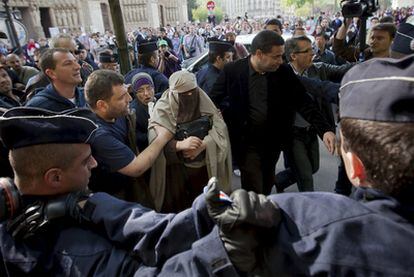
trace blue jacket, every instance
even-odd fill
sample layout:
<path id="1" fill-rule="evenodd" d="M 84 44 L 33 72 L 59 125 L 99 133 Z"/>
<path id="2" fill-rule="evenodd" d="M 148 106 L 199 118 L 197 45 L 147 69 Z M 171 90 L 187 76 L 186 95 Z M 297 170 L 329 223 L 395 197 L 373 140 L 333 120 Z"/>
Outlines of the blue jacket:
<path id="1" fill-rule="evenodd" d="M 125 202 L 103 193 L 96 193 L 88 200 L 92 205 L 96 205 L 91 214 L 91 220 L 94 225 L 87 228 L 81 227 L 67 219 L 62 223 L 50 225 L 44 232 L 36 234 L 33 238 L 23 241 L 16 241 L 7 233 L 5 224 L 0 224 L 0 257 L 4 261 L 0 265 L 0 273 L 4 276 L 44 276 L 48 275 L 57 276 L 189 276 L 211 276 L 215 274 L 222 276 L 238 276 L 227 255 L 217 229 L 209 218 L 204 201 L 200 198 L 194 202 L 193 208 L 178 214 L 158 214 L 137 204 Z"/>
<path id="2" fill-rule="evenodd" d="M 84 90 L 80 88 L 76 88 L 75 95 L 75 104 L 66 98 L 58 94 L 52 84 L 49 84 L 46 88 L 37 93 L 27 102 L 25 106 L 42 108 L 48 110 L 59 112 L 73 108 L 77 108 L 86 107 L 86 103 L 83 91 Z"/>
<path id="3" fill-rule="evenodd" d="M 267 239 L 267 244 L 261 255 L 263 263 L 260 270 L 259 276 L 407 276 L 414 276 L 414 249 L 412 245 L 414 238 L 414 205 L 411 198 L 411 203 L 403 203 L 376 190 L 358 188 L 353 195 L 353 199 L 330 193 L 308 193 L 280 194 L 268 196 L 281 208 L 283 219 Z"/>
<path id="4" fill-rule="evenodd" d="M 210 63 L 209 62 L 208 66 L 203 68 L 199 71 L 198 71 L 196 75 L 197 79 L 197 83 L 199 87 L 203 90 L 209 95 L 211 90 L 212 90 L 213 86 L 220 74 L 220 70 Z"/>

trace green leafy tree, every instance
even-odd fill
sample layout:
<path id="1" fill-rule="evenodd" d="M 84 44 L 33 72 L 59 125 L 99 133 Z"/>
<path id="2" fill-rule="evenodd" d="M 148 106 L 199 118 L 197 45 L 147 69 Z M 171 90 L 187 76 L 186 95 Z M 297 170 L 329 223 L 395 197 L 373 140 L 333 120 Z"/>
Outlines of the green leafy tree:
<path id="1" fill-rule="evenodd" d="M 198 1 L 196 0 L 187 0 L 187 5 L 188 17 L 190 21 L 193 21 L 193 16 L 192 11 L 198 7 L 199 7 Z"/>
<path id="2" fill-rule="evenodd" d="M 206 3 L 204 3 L 204 5 L 197 6 L 199 7 L 197 8 L 192 10 L 192 16 L 193 20 L 197 20 L 201 22 L 205 22 L 207 19 L 208 15 L 208 11 L 206 7 Z M 223 18 L 223 11 L 221 7 L 218 7 L 217 4 L 213 12 L 216 17 L 216 23 L 220 23 Z"/>
<path id="3" fill-rule="evenodd" d="M 296 8 L 300 8 L 304 6 L 307 3 L 311 3 L 311 4 L 315 1 L 313 0 L 286 0 L 286 4 L 289 6 L 295 6 Z"/>

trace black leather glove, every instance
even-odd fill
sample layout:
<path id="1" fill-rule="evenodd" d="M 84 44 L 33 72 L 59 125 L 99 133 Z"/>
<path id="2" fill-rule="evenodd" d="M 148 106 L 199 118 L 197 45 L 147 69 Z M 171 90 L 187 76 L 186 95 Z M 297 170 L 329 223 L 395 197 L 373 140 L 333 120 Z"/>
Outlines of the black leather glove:
<path id="1" fill-rule="evenodd" d="M 7 230 L 16 238 L 26 238 L 31 236 L 43 229 L 54 221 L 61 218 L 66 217 L 64 216 L 70 217 L 79 223 L 88 222 L 89 218 L 88 214 L 83 212 L 83 206 L 89 197 L 89 192 L 82 191 L 78 191 L 56 198 L 47 200 L 37 201 L 25 207 L 21 213 L 12 220 L 8 221 Z"/>
<path id="2" fill-rule="evenodd" d="M 209 214 L 220 228 L 220 236 L 231 261 L 239 271 L 246 272 L 250 272 L 256 267 L 256 251 L 261 244 L 261 234 L 269 228 L 277 225 L 280 220 L 280 213 L 276 204 L 269 200 L 263 195 L 243 190 L 237 190 L 230 195 L 230 200 L 225 200 L 222 196 L 220 199 L 220 192 L 217 187 L 217 181 L 211 179 L 206 193 L 206 201 Z"/>

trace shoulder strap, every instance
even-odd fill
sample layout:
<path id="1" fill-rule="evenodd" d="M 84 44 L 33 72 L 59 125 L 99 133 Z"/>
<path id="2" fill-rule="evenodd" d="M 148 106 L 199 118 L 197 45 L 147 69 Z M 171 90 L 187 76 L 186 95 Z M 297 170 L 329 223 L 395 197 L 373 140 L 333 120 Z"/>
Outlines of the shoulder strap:
<path id="1" fill-rule="evenodd" d="M 139 153 L 136 142 L 136 115 L 135 111 L 133 111 L 126 116 L 127 121 L 128 133 L 128 144 L 129 148 L 133 151 L 135 155 L 138 155 Z"/>
<path id="2" fill-rule="evenodd" d="M 190 48 L 193 47 L 196 36 L 197 35 L 194 35 L 190 45 Z"/>

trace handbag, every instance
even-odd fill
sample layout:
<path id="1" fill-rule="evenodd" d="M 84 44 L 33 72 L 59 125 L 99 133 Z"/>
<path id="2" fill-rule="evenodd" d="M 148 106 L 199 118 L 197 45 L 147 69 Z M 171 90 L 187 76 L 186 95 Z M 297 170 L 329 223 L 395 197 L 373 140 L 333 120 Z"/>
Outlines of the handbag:
<path id="1" fill-rule="evenodd" d="M 179 141 L 183 140 L 191 136 L 196 136 L 202 140 L 208 133 L 212 126 L 209 116 L 205 115 L 195 120 L 188 122 L 177 124 L 175 136 L 175 139 Z M 202 161 L 205 157 L 205 151 L 201 152 L 196 158 L 192 160 L 187 158 L 184 158 L 181 152 L 179 156 L 185 163 L 189 163 Z"/>
<path id="2" fill-rule="evenodd" d="M 177 124 L 175 136 L 175 139 L 179 141 L 183 140 L 191 136 L 195 136 L 201 139 L 205 139 L 203 138 L 208 135 L 209 130 L 211 129 L 212 125 L 210 118 L 208 115 L 204 115 L 197 119 L 192 121 L 183 123 Z"/>

